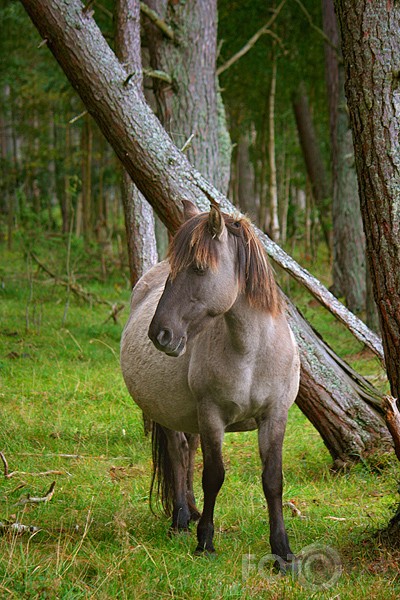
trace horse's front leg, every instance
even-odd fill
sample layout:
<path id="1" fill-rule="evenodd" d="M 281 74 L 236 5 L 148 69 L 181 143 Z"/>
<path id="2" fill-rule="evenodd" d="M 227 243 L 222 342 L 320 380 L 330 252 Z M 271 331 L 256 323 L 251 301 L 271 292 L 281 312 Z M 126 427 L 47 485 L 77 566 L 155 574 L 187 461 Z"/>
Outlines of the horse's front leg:
<path id="1" fill-rule="evenodd" d="M 258 429 L 259 449 L 263 467 L 262 476 L 263 489 L 267 501 L 269 513 L 270 533 L 270 542 L 272 553 L 282 558 L 285 562 L 291 560 L 293 556 L 290 547 L 283 519 L 282 500 L 282 451 L 283 441 L 286 425 L 287 416 L 269 414 L 258 423 Z"/>
<path id="2" fill-rule="evenodd" d="M 190 434 L 186 433 L 185 435 L 188 443 L 189 455 L 188 459 L 187 482 L 187 500 L 190 513 L 191 517 L 190 516 L 191 521 L 198 521 L 201 515 L 196 505 L 195 497 L 193 487 L 193 483 L 195 466 L 195 462 L 196 452 L 199 445 L 200 440 L 200 436 L 197 434 Z"/>
<path id="3" fill-rule="evenodd" d="M 199 416 L 200 434 L 203 457 L 203 469 L 202 482 L 204 497 L 204 503 L 202 515 L 199 521 L 197 529 L 197 534 L 198 544 L 195 553 L 198 554 L 215 552 L 213 541 L 214 529 L 213 518 L 216 499 L 225 477 L 225 472 L 222 455 L 222 445 L 224 433 L 224 426 L 218 417 L 213 417 L 212 412 L 208 411 L 206 407 L 202 407 L 199 411 Z"/>

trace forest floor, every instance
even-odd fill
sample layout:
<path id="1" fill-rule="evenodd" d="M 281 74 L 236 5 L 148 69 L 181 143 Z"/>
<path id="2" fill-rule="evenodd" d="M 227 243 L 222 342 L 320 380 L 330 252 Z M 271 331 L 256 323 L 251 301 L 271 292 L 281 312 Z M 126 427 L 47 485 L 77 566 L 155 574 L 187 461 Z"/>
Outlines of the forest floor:
<path id="1" fill-rule="evenodd" d="M 296 406 L 291 409 L 284 449 L 284 499 L 299 510 L 285 506 L 285 519 L 293 550 L 305 556 L 299 577 L 274 573 L 268 541 L 268 515 L 262 491 L 255 432 L 227 435 L 223 446 L 228 476 L 217 501 L 215 542 L 218 553 L 214 559 L 194 557 L 195 529 L 188 535 L 168 537 L 168 519 L 149 510 L 148 495 L 151 467 L 151 443 L 143 434 L 142 417 L 125 388 L 119 366 L 119 339 L 128 314 L 129 284 L 121 270 L 115 269 L 102 281 L 99 255 L 95 248 L 89 251 L 73 240 L 69 260 L 66 241 L 58 237 L 31 237 L 22 251 L 22 238 L 11 253 L 1 246 L 0 281 L 0 450 L 4 453 L 0 468 L 0 598 L 120 599 L 162 598 L 216 600 L 223 598 L 308 599 L 312 597 L 341 600 L 366 598 L 393 599 L 400 597 L 400 551 L 383 546 L 375 534 L 388 523 L 398 501 L 399 466 L 393 454 L 372 455 L 341 475 L 330 471 L 332 460 L 319 435 Z M 377 361 L 305 293 L 282 276 L 282 284 L 333 348 L 382 390 L 387 383 Z M 68 271 L 81 287 L 112 303 L 126 303 L 117 323 L 109 318 L 111 307 L 81 298 L 41 269 L 26 253 L 27 245 L 51 272 L 65 278 Z M 197 459 L 195 490 L 201 507 L 201 455 Z M 31 531 L 20 533 L 10 527 L 14 522 L 31 527 Z M 321 260 L 314 273 L 330 271 Z M 26 502 L 34 498 L 48 499 L 42 502 Z"/>

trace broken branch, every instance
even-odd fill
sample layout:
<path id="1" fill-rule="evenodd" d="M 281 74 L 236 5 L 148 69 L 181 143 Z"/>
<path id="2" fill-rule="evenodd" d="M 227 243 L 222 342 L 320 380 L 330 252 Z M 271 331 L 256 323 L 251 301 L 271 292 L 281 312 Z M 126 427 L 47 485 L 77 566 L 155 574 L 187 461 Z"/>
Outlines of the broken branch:
<path id="1" fill-rule="evenodd" d="M 152 22 L 163 34 L 171 40 L 175 40 L 175 34 L 171 27 L 165 23 L 165 21 L 160 18 L 159 15 L 146 4 L 144 2 L 140 2 L 140 8 L 141 12 L 147 16 Z"/>
<path id="2" fill-rule="evenodd" d="M 16 504 L 16 506 L 20 506 L 28 504 L 46 503 L 50 501 L 54 494 L 55 487 L 56 483 L 57 482 L 53 481 L 47 493 L 42 497 L 32 497 L 28 494 L 29 495 L 25 498 L 21 498 Z"/>
<path id="3" fill-rule="evenodd" d="M 383 397 L 382 405 L 384 412 L 385 420 L 390 433 L 392 437 L 394 442 L 395 452 L 398 459 L 400 462 L 400 413 L 395 398 L 389 395 Z"/>
<path id="4" fill-rule="evenodd" d="M 34 477 L 39 477 L 51 475 L 66 475 L 64 474 L 71 475 L 65 471 L 54 470 L 50 470 L 42 472 L 33 473 L 29 472 L 15 471 L 9 472 L 8 462 L 3 452 L 0 452 L 0 458 L 3 463 L 4 469 L 4 478 L 9 479 L 16 475 L 28 475 Z"/>

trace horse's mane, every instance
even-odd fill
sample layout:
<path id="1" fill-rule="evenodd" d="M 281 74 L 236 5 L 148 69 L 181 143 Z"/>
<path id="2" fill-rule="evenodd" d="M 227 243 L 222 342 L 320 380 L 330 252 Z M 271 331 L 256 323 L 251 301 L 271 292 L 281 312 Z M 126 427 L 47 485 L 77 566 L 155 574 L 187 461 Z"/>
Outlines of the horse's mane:
<path id="1" fill-rule="evenodd" d="M 244 217 L 237 218 L 221 212 L 229 235 L 236 244 L 237 254 L 237 269 L 240 291 L 245 293 L 251 306 L 275 315 L 282 311 L 282 303 L 280 294 L 264 249 L 256 234 L 250 221 Z M 192 265 L 201 269 L 209 268 L 216 272 L 218 265 L 218 250 L 220 242 L 213 236 L 209 226 L 209 213 L 200 213 L 184 223 L 180 228 L 170 244 L 168 254 L 172 280 L 182 270 Z"/>

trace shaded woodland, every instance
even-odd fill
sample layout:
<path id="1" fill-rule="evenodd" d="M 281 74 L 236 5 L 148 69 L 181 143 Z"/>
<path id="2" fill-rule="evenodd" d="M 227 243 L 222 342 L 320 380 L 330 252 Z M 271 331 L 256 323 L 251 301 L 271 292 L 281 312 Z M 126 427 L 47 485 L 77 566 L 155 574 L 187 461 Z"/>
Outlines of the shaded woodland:
<path id="1" fill-rule="evenodd" d="M 343 57 L 333 2 L 288 2 L 273 5 L 233 3 L 176 5 L 158 1 L 141 7 L 143 81 L 140 75 L 140 51 L 119 37 L 123 3 L 90 3 L 84 8 L 77 2 L 67 10 L 62 2 L 22 2 L 42 35 L 42 42 L 18 3 L 7 3 L 0 13 L 6 31 L 2 51 L 11 58 L 2 73 L 1 90 L 2 181 L 1 206 L 1 237 L 11 247 L 14 236 L 37 226 L 55 234 L 82 236 L 88 246 L 99 243 L 103 251 L 102 272 L 105 277 L 110 264 L 128 268 L 127 244 L 133 257 L 133 229 L 137 222 L 152 224 L 153 215 L 131 212 L 146 197 L 171 232 L 180 221 L 179 197 L 191 198 L 204 207 L 211 198 L 230 210 L 233 204 L 256 223 L 270 255 L 285 269 L 286 253 L 280 262 L 278 244 L 292 255 L 300 245 L 315 260 L 321 246 L 330 255 L 332 291 L 375 330 L 379 312 L 385 358 L 393 396 L 398 397 L 399 333 L 398 311 L 398 243 L 399 201 L 395 187 L 387 183 L 394 179 L 399 165 L 393 144 L 396 136 L 396 104 L 390 114 L 390 97 L 385 96 L 369 131 L 358 104 L 364 94 L 367 111 L 372 108 L 376 73 L 359 89 L 351 84 L 371 67 L 356 60 L 365 53 L 353 44 L 354 32 L 362 30 L 365 13 L 373 24 L 378 17 L 363 5 L 353 18 L 347 2 L 336 3 L 343 36 Z M 322 435 L 334 459 L 343 463 L 390 441 L 383 419 L 384 409 L 379 394 L 362 378 L 342 364 L 298 315 L 292 317 L 302 352 L 302 382 L 298 403 Z M 381 139 L 379 115 L 383 112 L 393 126 L 385 139 L 391 153 L 390 168 L 380 167 L 385 182 L 383 191 L 364 173 L 366 140 Z M 380 35 L 395 46 L 400 42 L 393 33 L 400 11 L 392 7 Z M 384 359 L 378 340 L 352 313 L 344 312 L 344 322 L 369 335 L 377 354 Z M 156 260 L 153 239 L 135 250 L 141 260 Z M 368 220 L 374 206 L 367 203 L 379 194 L 389 199 L 375 214 L 376 229 Z M 132 190 L 132 200 L 126 200 L 128 184 L 111 146 L 140 191 Z M 156 233 L 159 257 L 165 252 L 166 234 L 157 220 Z M 47 50 L 51 50 L 81 97 L 80 101 Z M 386 232 L 388 260 L 378 250 L 382 232 Z M 381 64 L 382 75 L 398 72 L 389 60 Z M 354 157 L 348 109 L 351 113 L 357 153 Z M 383 149 L 369 153 L 370 165 L 384 154 Z M 139 31 L 139 3 L 132 3 L 136 11 L 136 37 Z M 357 179 L 371 182 L 367 187 L 360 186 L 361 212 Z M 328 294 L 324 302 L 331 309 L 336 300 Z M 129 267 L 131 282 L 136 279 L 131 261 Z M 308 288 L 319 287 L 306 275 Z M 391 82 L 391 93 L 397 94 L 396 81 Z M 326 386 L 326 405 L 320 386 Z M 349 107 L 345 106 L 345 78 Z M 397 301 L 386 301 L 394 292 Z M 218 35 L 216 28 L 217 7 L 219 18 Z M 379 305 L 376 310 L 371 288 Z"/>

